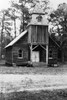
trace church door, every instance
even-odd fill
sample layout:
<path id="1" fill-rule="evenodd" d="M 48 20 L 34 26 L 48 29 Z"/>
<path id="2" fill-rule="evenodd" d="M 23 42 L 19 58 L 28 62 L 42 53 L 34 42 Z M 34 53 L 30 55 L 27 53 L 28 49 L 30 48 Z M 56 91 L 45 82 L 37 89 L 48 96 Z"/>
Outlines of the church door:
<path id="1" fill-rule="evenodd" d="M 32 62 L 39 62 L 39 51 L 33 51 L 32 54 Z"/>

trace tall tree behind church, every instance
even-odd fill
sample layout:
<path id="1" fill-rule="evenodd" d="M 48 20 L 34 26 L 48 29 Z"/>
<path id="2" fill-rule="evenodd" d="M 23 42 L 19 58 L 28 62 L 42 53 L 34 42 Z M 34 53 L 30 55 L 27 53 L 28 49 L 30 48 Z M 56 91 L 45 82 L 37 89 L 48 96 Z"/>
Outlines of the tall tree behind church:
<path id="1" fill-rule="evenodd" d="M 8 12 L 8 10 L 2 10 L 0 13 L 0 24 L 1 22 L 0 27 L 1 25 L 0 32 L 1 32 L 0 39 L 1 39 L 0 42 L 1 45 L 0 46 L 1 47 L 0 52 L 1 57 L 3 53 L 2 53 L 4 49 L 5 45 L 6 45 L 10 42 L 11 38 L 11 22 L 9 22 L 10 19 L 7 14 Z"/>
<path id="2" fill-rule="evenodd" d="M 50 22 L 51 22 L 53 26 L 52 30 L 55 31 L 56 29 L 56 31 L 58 34 L 58 38 L 61 44 L 62 44 L 63 40 L 64 41 L 67 36 L 67 4 L 66 3 L 62 3 L 60 4 L 59 4 L 57 9 L 53 11 L 50 15 Z M 55 27 L 56 27 L 57 28 L 55 28 Z"/>

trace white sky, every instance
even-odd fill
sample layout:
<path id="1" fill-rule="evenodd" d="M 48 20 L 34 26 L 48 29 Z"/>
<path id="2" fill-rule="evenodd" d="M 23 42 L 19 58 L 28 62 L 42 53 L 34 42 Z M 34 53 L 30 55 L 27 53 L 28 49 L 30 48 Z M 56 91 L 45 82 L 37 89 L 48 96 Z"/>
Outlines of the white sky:
<path id="1" fill-rule="evenodd" d="M 58 4 L 63 3 L 67 3 L 67 0 L 50 0 L 51 4 L 51 8 L 52 6 L 55 10 L 57 8 Z"/>
<path id="2" fill-rule="evenodd" d="M 61 3 L 65 2 L 66 4 L 67 2 L 67 0 L 50 0 L 51 4 L 51 8 L 52 6 L 55 10 L 56 9 L 58 4 Z M 10 0 L 0 0 L 0 10 L 3 9 L 4 9 L 10 6 L 9 1 L 12 1 Z M 17 0 L 15 0 L 15 1 L 16 1 Z"/>
<path id="3" fill-rule="evenodd" d="M 0 10 L 3 9 L 7 8 L 8 6 L 9 8 L 9 0 L 0 0 Z"/>

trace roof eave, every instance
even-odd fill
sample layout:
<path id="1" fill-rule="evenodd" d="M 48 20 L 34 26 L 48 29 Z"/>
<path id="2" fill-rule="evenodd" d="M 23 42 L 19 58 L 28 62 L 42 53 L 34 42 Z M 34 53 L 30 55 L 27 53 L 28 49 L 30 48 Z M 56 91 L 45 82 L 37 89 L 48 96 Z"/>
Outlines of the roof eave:
<path id="1" fill-rule="evenodd" d="M 27 33 L 27 30 L 23 32 L 25 33 L 23 34 L 22 35 L 23 31 L 19 36 L 19 38 L 17 37 L 6 46 L 5 45 L 5 49 L 9 47 L 14 45 L 17 41 Z M 20 35 L 21 35 L 21 36 L 20 37 Z"/>

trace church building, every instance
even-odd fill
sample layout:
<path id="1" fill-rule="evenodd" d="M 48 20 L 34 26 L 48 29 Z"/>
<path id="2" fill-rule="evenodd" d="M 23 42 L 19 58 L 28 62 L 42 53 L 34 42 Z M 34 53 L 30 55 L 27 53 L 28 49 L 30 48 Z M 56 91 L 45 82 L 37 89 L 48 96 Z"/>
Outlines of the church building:
<path id="1" fill-rule="evenodd" d="M 49 25 L 47 18 L 46 19 L 45 14 L 43 10 L 40 6 L 39 4 L 37 5 L 36 5 L 34 9 L 30 14 L 31 18 L 26 30 L 23 32 L 17 37 L 12 41 L 5 47 L 6 51 L 6 55 L 5 53 L 6 58 L 6 62 L 7 64 L 11 64 L 22 65 L 32 63 L 32 64 L 37 63 L 43 63 L 47 65 L 48 65 L 49 61 L 49 58 L 55 60 L 53 61 L 57 62 L 58 56 L 58 51 L 59 45 L 56 43 L 55 42 L 50 36 L 48 32 L 48 23 Z"/>

